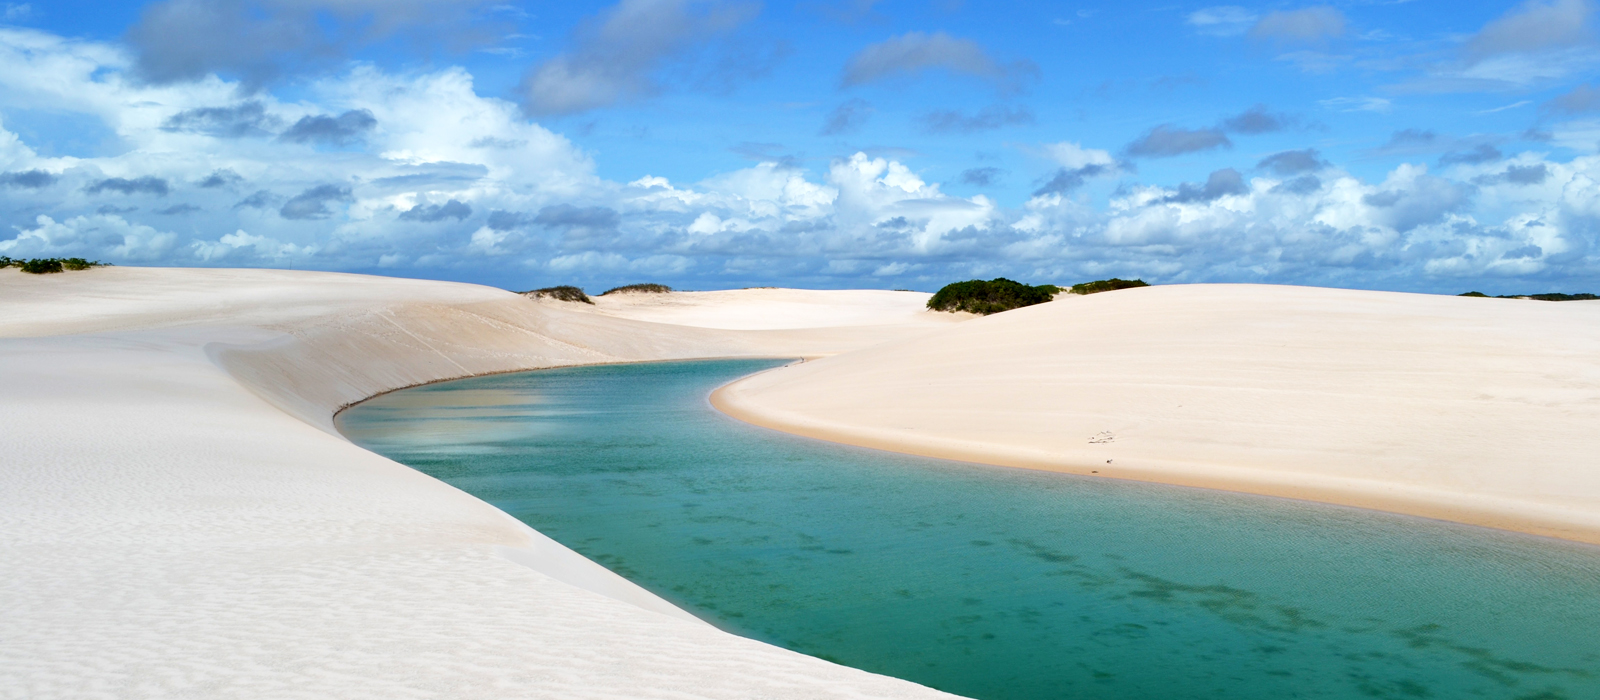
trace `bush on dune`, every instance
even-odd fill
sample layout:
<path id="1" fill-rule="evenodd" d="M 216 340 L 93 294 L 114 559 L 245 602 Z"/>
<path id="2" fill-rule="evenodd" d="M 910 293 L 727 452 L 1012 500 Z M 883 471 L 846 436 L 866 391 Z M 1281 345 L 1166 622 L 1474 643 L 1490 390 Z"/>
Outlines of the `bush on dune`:
<path id="1" fill-rule="evenodd" d="M 42 274 L 59 273 L 65 270 L 84 270 L 92 267 L 105 266 L 107 264 L 96 261 L 91 261 L 81 258 L 38 258 L 23 260 L 0 256 L 0 268 L 15 266 L 22 272 L 33 274 Z"/>
<path id="2" fill-rule="evenodd" d="M 982 315 L 987 315 L 1050 301 L 1061 289 L 1053 285 L 1030 286 L 1005 278 L 997 278 L 989 281 L 975 280 L 952 283 L 940 289 L 927 303 L 927 308 L 937 311 L 955 312 L 962 311 Z"/>
<path id="3" fill-rule="evenodd" d="M 522 295 L 535 299 L 547 297 L 560 301 L 593 304 L 592 300 L 588 297 L 582 289 L 576 286 L 562 285 L 521 292 Z"/>
<path id="4" fill-rule="evenodd" d="M 605 296 L 617 293 L 668 293 L 673 291 L 669 286 L 651 283 L 643 283 L 622 286 L 609 289 L 598 296 Z"/>
<path id="5" fill-rule="evenodd" d="M 1600 295 L 1589 293 L 1568 294 L 1562 293 L 1552 293 L 1521 295 L 1506 295 L 1492 296 L 1476 291 L 1472 291 L 1458 295 L 1464 297 L 1515 299 L 1526 299 L 1546 301 L 1587 301 L 1600 300 Z"/>
<path id="6" fill-rule="evenodd" d="M 1140 279 L 1124 280 L 1117 278 L 1106 279 L 1073 285 L 1068 291 L 1073 294 L 1084 295 L 1116 290 L 1150 286 Z"/>

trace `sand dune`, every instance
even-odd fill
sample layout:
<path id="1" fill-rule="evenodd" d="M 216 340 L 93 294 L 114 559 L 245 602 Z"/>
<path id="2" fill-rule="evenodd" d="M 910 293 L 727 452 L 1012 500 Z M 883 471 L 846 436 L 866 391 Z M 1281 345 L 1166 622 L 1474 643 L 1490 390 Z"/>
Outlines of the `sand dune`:
<path id="1" fill-rule="evenodd" d="M 1058 300 L 961 324 L 922 339 L 906 340 L 764 373 L 719 390 L 713 403 L 734 415 L 770 427 L 837 441 L 919 454 L 1073 473 L 1211 487 L 1368 507 L 1600 543 L 1600 302 L 1540 302 L 1254 285 L 1196 285 L 1146 288 Z"/>
<path id="2" fill-rule="evenodd" d="M 568 304 L 573 310 L 620 318 L 695 327 L 737 330 L 763 330 L 849 326 L 946 325 L 970 319 L 972 315 L 930 312 L 924 306 L 931 294 L 874 290 L 809 290 L 766 288 L 697 292 L 651 293 L 616 293 L 592 298 L 594 305 Z M 561 304 L 550 300 L 541 300 L 546 304 Z"/>
<path id="3" fill-rule="evenodd" d="M 460 284 L 288 271 L 108 268 L 45 277 L 0 270 L 0 561 L 0 698 L 413 698 L 949 697 L 919 686 L 839 666 L 720 632 L 452 487 L 352 445 L 333 432 L 330 418 L 339 407 L 382 391 L 448 377 L 560 365 L 716 356 L 820 356 L 945 327 L 945 321 L 837 328 L 717 330 L 620 319 L 539 304 L 504 291 Z M 902 294 L 900 303 L 913 315 L 922 297 Z M 853 296 L 833 300 L 840 314 L 850 315 Z"/>

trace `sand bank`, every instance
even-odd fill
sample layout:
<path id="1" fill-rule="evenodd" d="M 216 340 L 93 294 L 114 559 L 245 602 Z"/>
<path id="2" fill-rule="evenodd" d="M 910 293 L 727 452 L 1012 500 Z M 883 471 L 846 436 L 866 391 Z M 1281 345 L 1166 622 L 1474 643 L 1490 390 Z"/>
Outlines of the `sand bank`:
<path id="1" fill-rule="evenodd" d="M 927 332 L 944 322 L 748 330 L 692 328 L 579 312 L 472 285 L 303 272 L 110 268 L 40 277 L 0 269 L 0 572 L 0 698 L 466 698 L 533 697 L 904 698 L 949 696 L 719 632 L 447 484 L 351 445 L 331 429 L 336 409 L 384 390 L 471 374 L 576 364 L 721 356 L 824 355 Z M 908 295 L 900 303 L 913 316 L 923 296 Z M 841 313 L 852 313 L 847 295 L 836 301 Z"/>
<path id="2" fill-rule="evenodd" d="M 910 339 L 764 373 L 723 388 L 712 399 L 719 408 L 747 421 L 799 434 L 869 447 L 994 464 L 1233 490 L 1359 506 L 1600 544 L 1600 302 L 1539 302 L 1259 285 L 1194 285 L 1143 288 L 1056 301 L 964 323 L 924 338 Z"/>

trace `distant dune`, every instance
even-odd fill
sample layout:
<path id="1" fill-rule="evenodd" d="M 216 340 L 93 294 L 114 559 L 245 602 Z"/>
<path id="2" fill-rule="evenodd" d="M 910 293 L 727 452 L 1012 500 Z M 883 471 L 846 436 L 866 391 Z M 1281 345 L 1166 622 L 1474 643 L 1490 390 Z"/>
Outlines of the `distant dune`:
<path id="1" fill-rule="evenodd" d="M 760 425 L 836 441 L 918 454 L 1065 472 L 1227 489 L 1367 507 L 1600 543 L 1600 302 L 1551 303 L 1262 285 L 1196 285 L 1141 288 L 1054 301 L 964 323 L 937 333 L 764 373 L 721 389 L 713 402 L 727 412 Z"/>
<path id="2" fill-rule="evenodd" d="M 0 697 L 33 698 L 586 698 L 949 698 L 915 684 L 858 671 L 718 631 L 454 487 L 352 445 L 332 430 L 331 417 L 341 406 L 387 390 L 450 377 L 564 365 L 720 356 L 813 356 L 839 352 L 949 326 L 949 319 L 914 320 L 926 295 L 894 296 L 907 323 L 793 330 L 770 314 L 767 330 L 737 331 L 679 326 L 582 313 L 475 285 L 308 272 L 117 268 L 38 276 L 0 269 L 0 595 Z M 844 319 L 895 305 L 874 292 L 831 296 L 832 313 Z"/>

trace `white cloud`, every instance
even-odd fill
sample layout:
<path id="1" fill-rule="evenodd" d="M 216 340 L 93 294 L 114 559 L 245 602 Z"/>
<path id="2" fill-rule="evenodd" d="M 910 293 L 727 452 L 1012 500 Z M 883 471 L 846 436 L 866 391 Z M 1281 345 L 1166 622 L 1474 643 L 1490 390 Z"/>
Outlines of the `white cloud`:
<path id="1" fill-rule="evenodd" d="M 1069 280 L 1091 275 L 1158 276 L 1162 281 L 1251 280 L 1414 287 L 1473 273 L 1562 280 L 1600 273 L 1600 158 L 1591 154 L 1560 163 L 1539 152 L 1456 162 L 1439 173 L 1408 163 L 1369 183 L 1305 151 L 1306 167 L 1221 169 L 1188 183 L 1138 184 L 1111 152 L 1067 140 L 1034 149 L 1057 172 L 1015 174 L 1048 183 L 1019 207 L 947 193 L 896 155 L 855 153 L 811 172 L 790 161 L 768 160 L 692 183 L 647 174 L 624 183 L 600 178 L 591 157 L 557 133 L 523 118 L 518 104 L 477 94 L 471 75 L 459 67 L 400 74 L 365 65 L 305 83 L 294 101 L 258 94 L 260 122 L 280 131 L 306 117 L 364 110 L 373 122 L 358 142 L 330 151 L 241 129 L 163 129 L 173 115 L 196 109 L 230 108 L 254 121 L 256 108 L 239 111 L 238 84 L 215 79 L 156 87 L 125 79 L 130 61 L 117 47 L 22 30 L 0 30 L 0 109 L 21 104 L 99 119 L 120 143 L 119 152 L 94 157 L 50 158 L 1 125 L 0 256 L 80 256 L 127 264 L 272 265 L 333 269 L 370 269 L 514 284 L 655 278 L 707 287 L 728 283 L 850 284 L 870 275 L 886 286 L 927 286 L 967 276 L 1027 270 L 1041 279 Z M 1552 125 L 1555 143 L 1594 153 L 1600 127 L 1587 120 Z M 1126 179 L 1105 205 L 1074 189 L 1095 178 Z M 321 191 L 325 209 L 289 208 L 327 218 L 285 219 L 285 209 L 297 196 Z M 1377 97 L 1325 100 L 1327 108 L 1382 111 L 1391 106 Z M 453 215 L 400 217 L 407 211 L 448 206 Z M 157 186 L 90 187 L 115 178 Z M 159 212 L 198 207 L 181 220 Z"/>
<path id="2" fill-rule="evenodd" d="M 1301 9 L 1270 12 L 1252 26 L 1249 33 L 1254 38 L 1290 42 L 1316 42 L 1341 36 L 1345 33 L 1347 21 L 1342 12 L 1326 5 Z"/>
<path id="3" fill-rule="evenodd" d="M 1236 6 L 1212 6 L 1195 11 L 1186 16 L 1187 23 L 1194 27 L 1198 33 L 1215 36 L 1235 36 L 1245 34 L 1257 20 L 1259 16 L 1242 7 Z"/>
<path id="4" fill-rule="evenodd" d="M 1036 74 L 1038 68 L 1026 60 L 1004 65 L 995 59 L 978 43 L 941 32 L 931 33 L 909 32 L 865 47 L 856 53 L 847 63 L 841 82 L 847 87 L 891 79 L 915 77 L 931 70 L 943 70 L 984 80 L 1006 90 L 1017 89 L 1022 81 Z"/>
<path id="5" fill-rule="evenodd" d="M 1391 100 L 1385 98 L 1371 97 L 1338 97 L 1317 101 L 1324 107 L 1344 112 L 1354 112 L 1363 111 L 1381 113 L 1387 113 L 1393 110 L 1393 104 Z"/>
<path id="6" fill-rule="evenodd" d="M 691 2 L 687 0 L 623 0 L 604 12 L 574 37 L 571 49 L 529 70 L 521 85 L 526 112 L 539 115 L 578 113 L 644 97 L 659 90 L 654 74 L 664 62 L 680 56 L 700 42 L 731 32 L 754 17 L 760 6 L 737 2 Z"/>
<path id="7" fill-rule="evenodd" d="M 1042 148 L 1046 154 L 1061 167 L 1074 170 L 1093 165 L 1115 165 L 1116 161 L 1107 150 L 1084 148 L 1078 143 L 1064 141 L 1046 145 Z"/>

